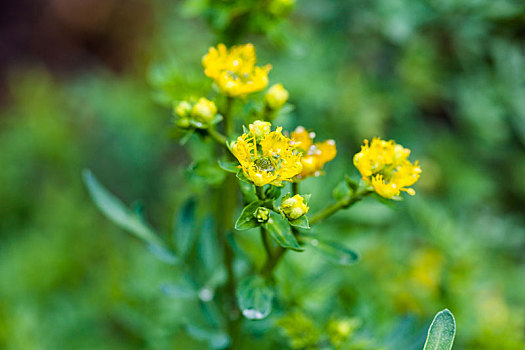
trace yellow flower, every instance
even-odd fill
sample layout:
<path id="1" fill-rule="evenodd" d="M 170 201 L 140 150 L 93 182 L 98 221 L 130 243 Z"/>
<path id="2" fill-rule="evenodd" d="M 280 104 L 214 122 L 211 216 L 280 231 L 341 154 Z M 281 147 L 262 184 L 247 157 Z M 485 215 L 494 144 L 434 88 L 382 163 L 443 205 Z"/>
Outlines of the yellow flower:
<path id="1" fill-rule="evenodd" d="M 411 195 L 415 194 L 414 190 L 408 187 L 414 184 L 419 179 L 421 171 L 417 161 L 412 164 L 408 159 L 411 151 L 397 144 L 393 140 L 387 141 L 375 137 L 370 144 L 368 140 L 365 140 L 360 152 L 355 155 L 353 160 L 354 164 L 361 174 L 364 182 L 375 190 L 380 196 L 391 199 L 399 196 L 401 191 L 404 191 Z"/>
<path id="2" fill-rule="evenodd" d="M 221 91 L 228 96 L 242 96 L 265 89 L 269 83 L 268 73 L 271 69 L 270 64 L 262 67 L 255 66 L 256 60 L 255 50 L 252 44 L 241 45 L 232 47 L 228 50 L 224 44 L 220 44 L 216 47 L 211 47 L 208 52 L 202 59 L 205 75 L 213 79 Z"/>
<path id="3" fill-rule="evenodd" d="M 204 123 L 208 123 L 213 120 L 217 113 L 217 108 L 214 102 L 210 101 L 205 98 L 200 98 L 197 103 L 193 106 L 192 111 L 192 115 L 196 120 Z"/>
<path id="4" fill-rule="evenodd" d="M 281 126 L 272 132 L 270 123 L 261 121 L 257 121 L 249 125 L 249 132 L 238 137 L 237 140 L 230 144 L 230 149 L 239 162 L 245 176 L 257 186 L 263 186 L 267 184 L 271 184 L 277 186 L 281 186 L 283 181 L 291 181 L 292 178 L 301 172 L 302 167 L 300 154 L 291 146 L 291 140 L 283 135 Z"/>
<path id="5" fill-rule="evenodd" d="M 281 83 L 271 86 L 265 95 L 265 99 L 267 104 L 271 109 L 276 110 L 280 109 L 287 101 L 289 97 L 289 92 L 285 89 Z"/>
<path id="6" fill-rule="evenodd" d="M 335 142 L 334 140 L 329 140 L 322 142 L 312 143 L 315 137 L 315 133 L 309 132 L 303 127 L 299 126 L 291 134 L 292 144 L 298 151 L 302 153 L 302 160 L 303 170 L 298 176 L 298 178 L 305 178 L 309 176 L 318 176 L 322 174 L 322 169 L 325 164 L 335 158 L 336 154 L 337 154 Z"/>
<path id="7" fill-rule="evenodd" d="M 282 211 L 288 219 L 293 220 L 297 219 L 304 215 L 308 212 L 309 208 L 305 202 L 305 199 L 300 195 L 293 195 L 295 196 L 283 200 L 280 207 Z"/>

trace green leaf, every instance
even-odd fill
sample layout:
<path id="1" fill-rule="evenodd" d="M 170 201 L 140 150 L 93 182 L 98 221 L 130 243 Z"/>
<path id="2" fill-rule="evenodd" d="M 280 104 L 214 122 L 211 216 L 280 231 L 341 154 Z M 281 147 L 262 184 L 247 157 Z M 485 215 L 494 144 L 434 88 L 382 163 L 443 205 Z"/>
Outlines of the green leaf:
<path id="1" fill-rule="evenodd" d="M 240 282 L 237 289 L 237 295 L 238 303 L 243 315 L 248 319 L 259 320 L 268 316 L 271 311 L 274 294 L 274 290 L 269 285 L 266 279 L 259 276 L 250 276 Z"/>
<path id="2" fill-rule="evenodd" d="M 348 184 L 346 181 L 342 181 L 334 188 L 333 193 L 333 197 L 337 200 L 339 200 L 343 198 L 351 195 L 352 193 L 351 189 L 350 189 Z"/>
<path id="3" fill-rule="evenodd" d="M 196 237 L 195 227 L 196 211 L 196 202 L 192 197 L 188 200 L 187 200 L 178 214 L 174 216 L 173 225 L 173 240 L 178 254 L 183 258 L 188 254 L 192 247 Z"/>
<path id="4" fill-rule="evenodd" d="M 289 220 L 289 224 L 296 227 L 304 229 L 310 229 L 310 228 L 307 216 L 305 214 L 297 219 L 293 220 Z"/>
<path id="5" fill-rule="evenodd" d="M 254 201 L 245 206 L 235 224 L 235 229 L 240 230 L 245 230 L 256 227 L 260 225 L 254 216 L 254 212 L 264 203 L 260 201 Z"/>
<path id="6" fill-rule="evenodd" d="M 456 330 L 456 326 L 454 317 L 452 313 L 447 309 L 437 313 L 431 324 L 429 329 L 428 334 L 423 350 L 450 350 L 453 344 Z"/>
<path id="7" fill-rule="evenodd" d="M 224 181 L 226 174 L 220 169 L 218 165 L 214 163 L 207 160 L 200 160 L 191 165 L 189 169 L 190 175 L 194 180 L 202 180 L 206 183 L 212 185 L 220 184 Z"/>
<path id="8" fill-rule="evenodd" d="M 149 244 L 148 247 L 150 251 L 151 252 L 160 260 L 166 263 L 171 265 L 175 265 L 179 262 L 179 258 L 170 250 L 162 246 L 154 244 Z"/>
<path id="9" fill-rule="evenodd" d="M 239 169 L 239 163 L 237 162 L 227 162 L 219 160 L 218 163 L 220 168 L 228 172 L 233 173 L 238 173 Z"/>
<path id="10" fill-rule="evenodd" d="M 154 232 L 141 218 L 137 213 L 127 208 L 119 199 L 114 196 L 101 185 L 90 170 L 87 169 L 83 171 L 83 179 L 93 200 L 97 206 L 106 217 L 123 229 L 133 234 L 151 245 L 165 247 L 164 241 L 157 236 Z"/>
<path id="11" fill-rule="evenodd" d="M 280 215 L 272 211 L 270 214 L 270 218 L 267 222 L 263 224 L 266 229 L 272 238 L 281 246 L 285 248 L 292 249 L 298 251 L 303 251 L 304 249 L 300 247 L 295 237 L 292 233 L 289 225 L 287 221 Z"/>
<path id="12" fill-rule="evenodd" d="M 336 264 L 345 265 L 345 266 L 354 264 L 359 258 L 358 254 L 352 250 L 347 248 L 336 242 L 328 241 L 321 240 L 317 238 L 309 236 L 302 236 L 301 240 L 309 244 L 313 248 L 320 253 L 324 255 L 327 259 Z"/>
<path id="13" fill-rule="evenodd" d="M 230 344 L 230 339 L 227 333 L 220 330 L 209 329 L 188 324 L 186 326 L 186 330 L 190 336 L 197 340 L 207 341 L 210 348 L 215 349 L 223 349 L 227 348 Z"/>
<path id="14" fill-rule="evenodd" d="M 214 125 L 220 122 L 224 119 L 222 115 L 218 114 L 216 114 L 214 118 L 209 122 L 210 125 Z"/>

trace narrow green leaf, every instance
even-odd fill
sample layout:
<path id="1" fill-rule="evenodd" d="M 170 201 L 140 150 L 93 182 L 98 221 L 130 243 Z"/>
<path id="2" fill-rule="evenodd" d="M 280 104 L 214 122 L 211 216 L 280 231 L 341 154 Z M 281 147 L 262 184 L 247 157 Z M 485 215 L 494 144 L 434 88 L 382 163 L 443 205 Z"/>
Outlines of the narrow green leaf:
<path id="1" fill-rule="evenodd" d="M 269 285 L 265 279 L 259 276 L 250 276 L 240 282 L 237 289 L 237 297 L 239 306 L 244 316 L 249 319 L 258 320 L 262 319 L 268 316 L 271 311 L 274 294 L 274 290 Z"/>
<path id="2" fill-rule="evenodd" d="M 255 191 L 255 187 L 253 184 L 241 181 L 240 180 L 239 185 L 240 189 L 243 196 L 243 200 L 247 203 L 257 200 L 257 197 Z"/>
<path id="3" fill-rule="evenodd" d="M 255 201 L 248 204 L 242 211 L 240 215 L 235 224 L 235 229 L 240 230 L 244 230 L 256 227 L 260 225 L 257 221 L 254 216 L 254 212 L 256 211 L 258 207 L 262 206 L 263 203 L 260 201 Z"/>
<path id="4" fill-rule="evenodd" d="M 437 313 L 431 324 L 429 329 L 428 334 L 423 350 L 450 350 L 453 344 L 456 331 L 456 326 L 454 317 L 452 313 L 447 309 Z"/>
<path id="5" fill-rule="evenodd" d="M 237 174 L 236 173 L 239 171 L 239 166 L 238 162 L 228 162 L 219 160 L 218 163 L 220 168 L 228 172 Z"/>
<path id="6" fill-rule="evenodd" d="M 321 240 L 317 238 L 309 236 L 302 236 L 301 240 L 309 244 L 313 248 L 320 253 L 324 255 L 327 259 L 336 264 L 343 265 L 351 265 L 355 263 L 359 258 L 357 253 L 352 250 L 347 248 L 336 242 L 328 241 Z"/>
<path id="7" fill-rule="evenodd" d="M 149 244 L 148 247 L 150 251 L 155 256 L 160 260 L 166 263 L 171 265 L 175 265 L 179 262 L 179 258 L 170 250 L 162 246 L 154 244 Z"/>
<path id="8" fill-rule="evenodd" d="M 188 324 L 186 326 L 186 330 L 190 336 L 197 340 L 207 341 L 210 348 L 215 349 L 223 349 L 227 348 L 230 344 L 230 339 L 227 333 L 220 330 L 209 329 Z"/>
<path id="9" fill-rule="evenodd" d="M 106 217 L 123 229 L 133 234 L 151 245 L 165 247 L 165 244 L 154 232 L 136 213 L 129 209 L 118 199 L 114 196 L 99 183 L 91 171 L 87 169 L 83 171 L 83 179 L 93 200 L 97 206 Z"/>
<path id="10" fill-rule="evenodd" d="M 173 225 L 173 240 L 178 254 L 183 258 L 188 254 L 192 247 L 196 237 L 195 227 L 196 209 L 196 201 L 191 197 L 183 206 L 179 213 L 174 216 Z"/>
<path id="11" fill-rule="evenodd" d="M 304 215 L 299 218 L 294 220 L 289 220 L 289 224 L 296 227 L 304 229 L 310 229 L 310 228 L 307 216 L 305 215 Z"/>
<path id="12" fill-rule="evenodd" d="M 269 233 L 272 238 L 281 246 L 285 248 L 292 249 L 298 251 L 303 251 L 304 249 L 300 247 L 295 237 L 292 233 L 289 225 L 287 221 L 280 215 L 272 211 L 270 215 L 270 219 L 263 225 Z"/>

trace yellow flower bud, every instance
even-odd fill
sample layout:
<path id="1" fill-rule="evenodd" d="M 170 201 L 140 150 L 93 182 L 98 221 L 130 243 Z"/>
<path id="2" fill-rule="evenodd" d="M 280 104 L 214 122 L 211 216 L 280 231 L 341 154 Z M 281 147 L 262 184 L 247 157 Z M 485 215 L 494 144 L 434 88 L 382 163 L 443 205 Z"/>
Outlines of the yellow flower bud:
<path id="1" fill-rule="evenodd" d="M 190 115 L 192 108 L 191 104 L 189 102 L 185 101 L 182 101 L 176 105 L 175 110 L 176 115 L 177 115 L 182 118 L 188 117 Z"/>
<path id="2" fill-rule="evenodd" d="M 260 207 L 255 211 L 254 216 L 259 223 L 267 222 L 270 216 L 270 210 L 264 207 Z"/>
<path id="3" fill-rule="evenodd" d="M 249 125 L 249 130 L 257 140 L 259 140 L 263 138 L 268 134 L 271 132 L 271 123 L 258 120 L 257 120 L 253 123 Z"/>
<path id="4" fill-rule="evenodd" d="M 280 207 L 282 211 L 288 219 L 293 220 L 297 219 L 304 215 L 308 212 L 309 208 L 305 202 L 303 197 L 300 195 L 296 195 L 287 199 L 282 202 Z"/>
<path id="5" fill-rule="evenodd" d="M 200 98 L 197 103 L 193 107 L 192 112 L 192 116 L 198 121 L 205 123 L 209 123 L 213 120 L 217 113 L 217 108 L 214 102 L 210 101 L 205 98 Z"/>
<path id="6" fill-rule="evenodd" d="M 289 97 L 288 90 L 284 89 L 283 85 L 279 83 L 274 85 L 270 87 L 265 96 L 266 102 L 271 109 L 276 110 L 281 108 L 287 101 Z"/>

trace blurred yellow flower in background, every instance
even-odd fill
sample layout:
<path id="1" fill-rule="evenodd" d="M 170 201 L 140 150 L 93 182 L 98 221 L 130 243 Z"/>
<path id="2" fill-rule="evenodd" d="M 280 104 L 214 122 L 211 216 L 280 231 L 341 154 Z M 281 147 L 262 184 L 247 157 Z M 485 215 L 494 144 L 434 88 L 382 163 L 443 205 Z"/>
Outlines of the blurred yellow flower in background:
<path id="1" fill-rule="evenodd" d="M 377 193 L 383 197 L 391 199 L 399 197 L 401 191 L 404 191 L 412 195 L 416 194 L 414 190 L 408 187 L 414 184 L 420 178 L 421 169 L 417 162 L 411 163 L 408 159 L 410 154 L 410 150 L 396 143 L 392 140 L 388 141 L 381 140 L 380 138 L 374 138 L 370 144 L 368 140 L 365 140 L 360 152 L 355 155 L 353 160 L 354 164 L 361 174 L 363 180 L 367 185 L 372 186 Z"/>
<path id="2" fill-rule="evenodd" d="M 309 176 L 317 176 L 321 175 L 323 166 L 328 162 L 334 159 L 337 153 L 335 142 L 334 140 L 327 140 L 323 142 L 312 143 L 315 137 L 315 133 L 309 132 L 303 127 L 299 125 L 291 134 L 292 143 L 293 147 L 299 151 L 302 155 L 301 164 L 302 162 L 303 169 L 297 178 L 305 178 Z"/>
<path id="3" fill-rule="evenodd" d="M 263 186 L 267 184 L 271 184 L 277 186 L 281 186 L 283 181 L 292 181 L 291 179 L 302 171 L 301 156 L 291 145 L 291 140 L 282 134 L 282 128 L 278 127 L 275 131 L 271 132 L 271 122 L 256 121 L 248 126 L 249 132 L 238 137 L 237 140 L 230 144 L 230 149 L 239 162 L 245 176 L 257 186 Z"/>
<path id="4" fill-rule="evenodd" d="M 255 47 L 251 44 L 234 46 L 229 49 L 223 44 L 218 44 L 218 46 L 209 48 L 208 52 L 202 59 L 205 75 L 213 79 L 221 92 L 229 96 L 242 96 L 265 89 L 269 82 L 268 73 L 271 69 L 271 65 L 261 66 L 255 66 L 256 60 Z"/>

